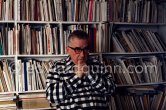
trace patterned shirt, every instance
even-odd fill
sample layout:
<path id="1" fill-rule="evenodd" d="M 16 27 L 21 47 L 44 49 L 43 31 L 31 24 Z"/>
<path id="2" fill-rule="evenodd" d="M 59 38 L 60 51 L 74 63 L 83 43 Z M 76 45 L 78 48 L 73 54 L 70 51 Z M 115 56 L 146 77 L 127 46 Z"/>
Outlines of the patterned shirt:
<path id="1" fill-rule="evenodd" d="M 101 63 L 95 59 L 88 59 L 87 62 L 88 71 L 86 71 L 87 75 L 81 78 L 78 77 L 74 72 L 74 64 L 69 56 L 67 58 L 60 61 L 57 61 L 54 66 L 50 69 L 46 82 L 47 86 L 46 92 L 47 98 L 50 102 L 51 104 L 56 106 L 57 109 L 64 110 L 104 110 L 108 109 L 108 105 L 106 96 L 113 93 L 115 89 L 115 86 L 113 81 L 111 75 Z"/>

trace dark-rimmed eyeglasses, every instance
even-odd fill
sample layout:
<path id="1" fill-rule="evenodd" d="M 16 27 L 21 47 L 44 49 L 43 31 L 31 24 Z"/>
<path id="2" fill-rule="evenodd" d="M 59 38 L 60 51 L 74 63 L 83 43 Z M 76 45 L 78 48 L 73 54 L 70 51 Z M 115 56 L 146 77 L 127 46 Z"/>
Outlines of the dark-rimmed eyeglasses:
<path id="1" fill-rule="evenodd" d="M 83 50 L 83 52 L 88 52 L 89 50 L 89 48 L 87 47 L 83 48 L 83 49 L 79 47 L 75 47 L 75 48 L 68 46 L 70 48 L 75 51 L 76 54 L 80 54 Z"/>

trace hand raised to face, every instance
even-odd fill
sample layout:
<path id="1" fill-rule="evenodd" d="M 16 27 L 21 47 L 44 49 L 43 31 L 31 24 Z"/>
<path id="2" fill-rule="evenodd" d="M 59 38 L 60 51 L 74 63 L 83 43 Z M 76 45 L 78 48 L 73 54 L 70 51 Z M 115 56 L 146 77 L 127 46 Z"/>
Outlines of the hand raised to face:
<path id="1" fill-rule="evenodd" d="M 80 76 L 80 78 L 88 73 L 88 69 L 89 69 L 87 65 L 85 64 L 87 63 L 83 63 L 80 61 L 79 60 L 77 65 L 75 65 L 75 73 L 79 78 Z"/>

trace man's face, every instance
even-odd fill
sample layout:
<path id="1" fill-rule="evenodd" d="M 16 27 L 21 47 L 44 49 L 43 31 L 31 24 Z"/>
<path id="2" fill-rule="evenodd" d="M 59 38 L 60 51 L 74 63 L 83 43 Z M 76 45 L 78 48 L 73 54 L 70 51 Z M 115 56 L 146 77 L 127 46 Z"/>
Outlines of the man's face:
<path id="1" fill-rule="evenodd" d="M 70 56 L 72 60 L 74 63 L 75 64 L 85 64 L 88 56 L 88 41 L 84 39 L 75 38 L 71 39 L 71 43 L 70 41 L 68 48 L 67 46 L 67 52 Z"/>

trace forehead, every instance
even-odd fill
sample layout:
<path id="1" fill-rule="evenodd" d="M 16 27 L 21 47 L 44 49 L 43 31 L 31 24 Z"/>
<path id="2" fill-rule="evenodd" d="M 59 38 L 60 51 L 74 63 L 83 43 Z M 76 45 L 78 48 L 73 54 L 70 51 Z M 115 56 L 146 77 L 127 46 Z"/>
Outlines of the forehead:
<path id="1" fill-rule="evenodd" d="M 72 40 L 71 38 L 71 41 L 69 45 L 75 47 L 84 47 L 88 46 L 88 40 L 86 39 L 73 38 Z"/>

